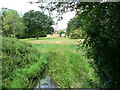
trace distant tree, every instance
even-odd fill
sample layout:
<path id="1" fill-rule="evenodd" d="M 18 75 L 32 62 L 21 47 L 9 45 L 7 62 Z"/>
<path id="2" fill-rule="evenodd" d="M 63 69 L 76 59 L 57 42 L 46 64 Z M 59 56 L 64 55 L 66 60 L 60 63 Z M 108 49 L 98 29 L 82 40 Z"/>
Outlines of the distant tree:
<path id="1" fill-rule="evenodd" d="M 23 18 L 24 20 L 24 22 L 27 28 L 25 32 L 27 33 L 28 37 L 36 37 L 38 40 L 38 37 L 42 37 L 48 35 L 46 34 L 51 34 L 54 30 L 52 26 L 54 23 L 51 17 L 48 16 L 41 12 L 32 10 L 24 14 Z"/>
<path id="2" fill-rule="evenodd" d="M 18 14 L 16 10 L 9 9 L 5 8 L 2 8 L 1 22 L 2 26 L 3 35 L 4 35 L 16 38 L 18 35 L 19 37 L 23 34 L 25 27 L 25 26 L 22 19 Z"/>
<path id="3" fill-rule="evenodd" d="M 84 38 L 84 34 L 81 32 L 83 32 L 82 27 L 81 29 L 82 23 L 80 18 L 76 13 L 76 16 L 71 19 L 70 20 L 67 25 L 67 27 L 66 32 L 68 36 L 72 39 Z"/>

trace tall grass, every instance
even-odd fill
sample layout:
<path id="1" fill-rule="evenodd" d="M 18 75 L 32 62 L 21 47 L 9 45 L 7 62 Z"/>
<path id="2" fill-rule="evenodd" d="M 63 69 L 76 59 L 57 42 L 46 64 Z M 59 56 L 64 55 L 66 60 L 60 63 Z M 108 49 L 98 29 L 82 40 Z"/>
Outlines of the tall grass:
<path id="1" fill-rule="evenodd" d="M 3 38 L 3 42 L 2 49 L 3 53 L 2 60 L 2 67 L 3 65 L 2 74 L 3 88 L 32 88 L 36 86 L 38 81 L 41 77 L 42 74 L 46 74 L 50 76 L 52 78 L 63 88 L 94 88 L 98 87 L 99 81 L 99 80 L 94 72 L 94 69 L 90 66 L 86 57 L 85 56 L 84 52 L 83 47 L 80 47 L 78 52 L 76 52 L 78 48 L 77 45 L 73 44 L 32 44 L 21 41 L 16 39 L 10 38 Z"/>
<path id="2" fill-rule="evenodd" d="M 44 71 L 45 66 L 47 63 L 47 61 L 43 54 L 34 47 L 33 46 L 32 44 L 24 42 L 22 42 L 16 39 L 10 38 L 3 38 L 2 43 L 2 51 L 3 55 L 2 56 L 2 74 L 3 88 L 33 88 L 35 84 L 34 84 L 36 79 L 38 79 L 43 69 Z"/>
<path id="3" fill-rule="evenodd" d="M 77 48 L 78 48 L 77 46 L 72 44 L 66 45 L 61 45 L 51 44 L 47 45 L 45 44 L 41 44 L 39 45 L 38 44 L 34 45 L 34 46 L 38 47 L 39 51 L 40 49 L 41 51 L 46 53 L 46 57 L 48 61 L 49 64 L 47 70 L 47 74 L 53 78 L 62 88 L 94 88 L 98 87 L 99 79 L 97 77 L 96 73 L 94 73 L 94 70 L 87 61 L 87 58 L 86 58 L 82 47 L 80 48 L 78 52 L 76 52 Z"/>

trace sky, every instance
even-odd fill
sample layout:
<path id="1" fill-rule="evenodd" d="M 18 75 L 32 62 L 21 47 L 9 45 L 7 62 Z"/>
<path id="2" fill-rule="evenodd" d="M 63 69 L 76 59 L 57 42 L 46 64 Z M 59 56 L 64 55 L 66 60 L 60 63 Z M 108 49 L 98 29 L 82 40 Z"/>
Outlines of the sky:
<path id="1" fill-rule="evenodd" d="M 37 6 L 40 4 L 32 4 L 28 3 L 30 0 L 5 0 L 0 0 L 0 10 L 3 6 L 5 8 L 17 10 L 21 15 L 22 13 L 22 15 L 30 10 L 36 10 L 37 11 L 41 9 Z M 67 26 L 67 22 L 72 18 L 75 16 L 75 12 L 69 12 L 65 14 L 63 14 L 63 20 L 57 23 L 59 24 L 56 26 L 55 25 L 54 28 L 56 27 L 56 31 L 57 30 L 65 29 Z M 38 1 L 36 0 L 31 0 L 31 1 L 35 2 L 33 1 Z M 57 19 L 53 19 L 54 21 Z"/>

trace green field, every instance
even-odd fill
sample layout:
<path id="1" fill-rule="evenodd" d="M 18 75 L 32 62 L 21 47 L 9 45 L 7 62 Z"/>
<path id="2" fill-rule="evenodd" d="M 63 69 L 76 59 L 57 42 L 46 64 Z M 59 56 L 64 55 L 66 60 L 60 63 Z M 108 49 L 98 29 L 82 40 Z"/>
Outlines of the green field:
<path id="1" fill-rule="evenodd" d="M 83 41 L 83 39 L 72 39 L 59 37 L 42 37 L 44 38 L 40 38 L 37 40 L 36 38 L 24 39 L 20 39 L 22 40 L 30 42 L 34 44 L 78 44 L 78 43 L 80 40 Z"/>
<path id="2" fill-rule="evenodd" d="M 54 79 L 61 87 L 66 88 L 70 87 L 73 88 L 93 88 L 97 87 L 98 79 L 95 74 L 93 68 L 91 67 L 90 66 L 86 57 L 85 56 L 84 49 L 81 45 L 80 47 L 77 46 L 78 42 L 82 39 L 78 39 L 60 38 L 55 38 L 51 37 L 53 38 L 39 38 L 39 40 L 34 39 L 36 38 L 26 39 L 23 40 L 33 43 L 35 47 L 37 47 L 38 50 L 40 50 L 40 52 L 45 53 L 47 59 L 49 63 L 46 73 Z"/>
<path id="3" fill-rule="evenodd" d="M 2 78 L 3 84 L 3 88 L 35 88 L 42 76 L 47 75 L 49 76 L 57 82 L 60 87 L 65 88 L 95 88 L 99 86 L 99 80 L 96 75 L 93 68 L 92 68 L 88 62 L 88 60 L 85 56 L 84 49 L 80 44 L 79 48 L 77 44 L 80 39 L 70 40 L 72 39 L 66 38 L 40 38 L 39 40 L 33 39 L 35 38 L 27 39 L 19 39 L 21 40 L 10 38 L 3 38 L 3 48 L 2 46 L 3 54 L 2 60 L 3 70 L 3 80 Z M 60 44 L 56 43 L 54 42 L 61 42 Z M 37 43 L 32 43 L 34 42 L 39 42 Z M 54 43 L 49 43 L 49 42 L 53 42 Z"/>

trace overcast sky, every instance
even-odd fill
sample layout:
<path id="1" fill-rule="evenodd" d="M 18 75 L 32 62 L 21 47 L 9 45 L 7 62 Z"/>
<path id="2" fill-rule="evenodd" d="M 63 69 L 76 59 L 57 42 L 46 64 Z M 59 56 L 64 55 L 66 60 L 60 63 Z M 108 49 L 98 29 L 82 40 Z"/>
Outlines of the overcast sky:
<path id="1" fill-rule="evenodd" d="M 20 14 L 24 14 L 26 12 L 30 10 L 39 10 L 41 9 L 37 6 L 40 4 L 32 4 L 28 3 L 30 0 L 5 0 L 0 0 L 0 10 L 3 6 L 5 8 L 17 10 Z M 75 12 L 69 12 L 65 14 L 63 14 L 63 20 L 59 22 L 57 26 L 57 30 L 61 29 L 65 29 L 67 27 L 67 23 L 73 16 L 74 18 Z M 36 0 L 31 0 L 31 1 L 35 2 L 33 1 L 38 1 Z"/>

